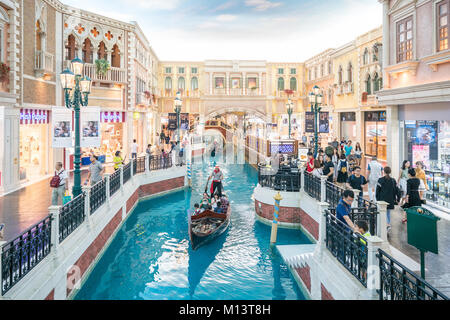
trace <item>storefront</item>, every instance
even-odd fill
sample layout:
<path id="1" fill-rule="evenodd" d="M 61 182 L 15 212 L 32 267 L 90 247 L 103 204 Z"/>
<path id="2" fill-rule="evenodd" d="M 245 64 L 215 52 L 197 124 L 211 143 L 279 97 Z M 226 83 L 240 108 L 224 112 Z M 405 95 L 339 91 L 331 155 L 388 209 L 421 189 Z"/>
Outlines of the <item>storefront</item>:
<path id="1" fill-rule="evenodd" d="M 347 140 L 356 141 L 357 139 L 356 115 L 356 113 L 355 112 L 344 112 L 339 114 L 341 122 L 340 123 L 340 139 L 349 141 Z"/>
<path id="2" fill-rule="evenodd" d="M 48 175 L 49 169 L 48 159 L 49 151 L 49 120 L 50 110 L 20 109 L 20 116 L 19 141 L 19 159 L 20 163 L 19 172 L 19 179 L 22 181 L 31 181 L 36 180 L 44 176 Z"/>
<path id="3" fill-rule="evenodd" d="M 133 119 L 132 123 L 133 127 L 132 137 L 129 143 L 133 143 L 133 140 L 136 139 L 136 143 L 138 144 L 138 154 L 144 153 L 146 148 L 145 144 L 146 140 L 144 136 L 145 132 L 147 132 L 143 129 L 145 128 L 145 123 L 147 120 L 146 114 L 143 112 L 133 112 Z M 130 151 L 131 153 L 131 148 Z"/>
<path id="4" fill-rule="evenodd" d="M 377 159 L 382 161 L 386 161 L 387 157 L 387 132 L 386 111 L 371 111 L 369 112 L 364 112 L 364 121 L 365 143 L 365 155 L 369 157 L 377 157 Z"/>

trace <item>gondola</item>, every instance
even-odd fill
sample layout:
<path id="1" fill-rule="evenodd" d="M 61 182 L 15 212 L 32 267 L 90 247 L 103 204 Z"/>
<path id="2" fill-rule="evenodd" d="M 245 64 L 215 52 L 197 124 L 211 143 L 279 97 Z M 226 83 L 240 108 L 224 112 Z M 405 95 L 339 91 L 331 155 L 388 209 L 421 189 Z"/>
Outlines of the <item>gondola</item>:
<path id="1" fill-rule="evenodd" d="M 197 215 L 192 216 L 192 211 L 189 211 L 189 235 L 191 243 L 192 249 L 195 250 L 202 245 L 218 237 L 227 229 L 230 222 L 231 212 L 231 206 L 232 205 L 228 204 L 227 213 L 216 213 L 212 211 L 207 210 Z"/>

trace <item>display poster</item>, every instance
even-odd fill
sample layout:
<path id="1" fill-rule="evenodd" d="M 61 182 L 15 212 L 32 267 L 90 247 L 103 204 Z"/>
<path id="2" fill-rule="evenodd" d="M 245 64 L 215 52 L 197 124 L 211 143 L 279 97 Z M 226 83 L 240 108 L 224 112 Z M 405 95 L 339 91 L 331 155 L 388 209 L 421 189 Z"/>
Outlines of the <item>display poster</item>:
<path id="1" fill-rule="evenodd" d="M 80 145 L 82 148 L 91 147 L 100 147 L 101 145 L 100 117 L 100 107 L 88 107 L 82 109 L 80 116 L 80 124 L 81 134 Z"/>
<path id="2" fill-rule="evenodd" d="M 180 129 L 183 130 L 189 130 L 189 113 L 180 113 Z"/>
<path id="3" fill-rule="evenodd" d="M 224 78 L 222 77 L 216 77 L 215 80 L 215 88 L 218 89 L 224 89 Z"/>
<path id="4" fill-rule="evenodd" d="M 305 112 L 305 132 L 309 132 L 314 133 L 314 112 Z"/>
<path id="5" fill-rule="evenodd" d="M 52 107 L 52 148 L 72 148 L 72 134 L 73 136 L 72 127 L 72 111 L 64 107 Z"/>
<path id="6" fill-rule="evenodd" d="M 319 115 L 319 133 L 329 133 L 329 112 L 320 112 Z"/>
<path id="7" fill-rule="evenodd" d="M 168 116 L 168 130 L 176 130 L 177 128 L 177 118 L 176 113 L 169 113 Z"/>
<path id="8" fill-rule="evenodd" d="M 257 87 L 256 78 L 248 78 L 248 88 L 253 89 L 251 88 L 255 88 Z"/>
<path id="9" fill-rule="evenodd" d="M 298 159 L 302 162 L 307 162 L 308 158 L 308 154 L 307 156 L 309 149 L 307 148 L 298 148 Z"/>
<path id="10" fill-rule="evenodd" d="M 424 164 L 426 168 L 430 168 L 430 150 L 429 145 L 413 145 L 412 148 L 412 161 L 414 165 L 419 161 L 420 161 Z"/>
<path id="11" fill-rule="evenodd" d="M 232 89 L 239 89 L 240 87 L 240 78 L 232 78 L 231 81 L 231 85 Z"/>
<path id="12" fill-rule="evenodd" d="M 414 144 L 425 145 L 429 145 L 429 156 L 430 160 L 438 160 L 438 121 L 418 120 L 417 125 Z"/>

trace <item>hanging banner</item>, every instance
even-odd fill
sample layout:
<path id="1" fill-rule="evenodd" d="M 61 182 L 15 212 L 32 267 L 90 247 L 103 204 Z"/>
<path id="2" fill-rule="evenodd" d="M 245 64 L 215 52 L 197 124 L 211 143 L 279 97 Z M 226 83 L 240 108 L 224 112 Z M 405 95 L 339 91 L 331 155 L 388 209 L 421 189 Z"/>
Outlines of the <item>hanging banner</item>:
<path id="1" fill-rule="evenodd" d="M 168 130 L 176 130 L 177 128 L 177 118 L 176 113 L 168 113 Z"/>
<path id="2" fill-rule="evenodd" d="M 80 116 L 80 128 L 81 134 L 80 145 L 82 148 L 87 147 L 100 147 L 101 145 L 100 119 L 100 107 L 87 107 L 82 109 Z"/>
<path id="3" fill-rule="evenodd" d="M 181 113 L 180 116 L 180 126 L 181 130 L 189 130 L 189 113 Z"/>
<path id="4" fill-rule="evenodd" d="M 329 112 L 320 112 L 319 115 L 319 133 L 329 133 Z"/>
<path id="5" fill-rule="evenodd" d="M 64 107 L 52 107 L 52 148 L 72 148 L 72 137 L 73 133 L 72 122 L 72 111 Z"/>
<path id="6" fill-rule="evenodd" d="M 305 112 L 305 132 L 315 133 L 314 132 L 314 113 L 312 112 Z"/>

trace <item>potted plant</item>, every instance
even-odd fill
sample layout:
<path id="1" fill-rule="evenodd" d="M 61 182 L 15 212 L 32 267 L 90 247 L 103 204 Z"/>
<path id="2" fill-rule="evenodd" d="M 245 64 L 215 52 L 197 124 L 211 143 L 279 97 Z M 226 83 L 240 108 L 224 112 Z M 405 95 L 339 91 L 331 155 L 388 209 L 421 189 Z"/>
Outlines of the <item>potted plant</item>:
<path id="1" fill-rule="evenodd" d="M 107 76 L 106 75 L 107 73 L 110 68 L 110 66 L 109 62 L 105 59 L 99 59 L 95 61 L 97 75 Z"/>
<path id="2" fill-rule="evenodd" d="M 10 67 L 4 63 L 0 63 L 0 82 L 4 82 L 9 81 L 9 79 Z"/>

